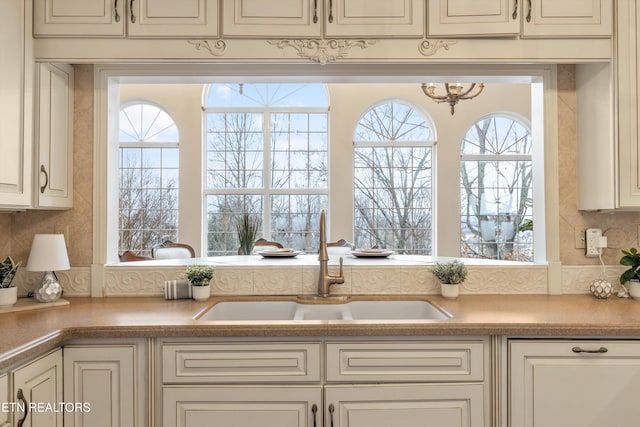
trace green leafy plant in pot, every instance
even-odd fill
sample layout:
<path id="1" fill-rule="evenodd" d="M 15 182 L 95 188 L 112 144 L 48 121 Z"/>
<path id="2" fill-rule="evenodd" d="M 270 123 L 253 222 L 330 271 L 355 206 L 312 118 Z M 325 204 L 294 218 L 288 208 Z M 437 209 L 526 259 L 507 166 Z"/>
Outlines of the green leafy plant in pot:
<path id="1" fill-rule="evenodd" d="M 620 264 L 629 268 L 622 273 L 620 277 L 620 284 L 624 287 L 625 283 L 629 283 L 628 294 L 635 299 L 640 299 L 640 254 L 637 249 L 632 247 L 628 251 L 622 250 L 623 257 L 620 260 Z"/>
<path id="2" fill-rule="evenodd" d="M 459 293 L 459 285 L 466 279 L 468 271 L 464 263 L 458 260 L 443 262 L 436 262 L 432 268 L 432 272 L 438 279 L 441 283 L 441 294 L 447 298 L 456 298 Z"/>
<path id="3" fill-rule="evenodd" d="M 11 306 L 17 302 L 17 288 L 12 283 L 19 268 L 20 268 L 21 262 L 16 262 L 10 257 L 6 257 L 4 261 L 0 265 L 0 307 L 6 307 Z"/>
<path id="4" fill-rule="evenodd" d="M 240 217 L 236 218 L 235 226 L 240 245 L 240 252 L 244 255 L 250 255 L 254 247 L 258 231 L 261 225 L 261 220 L 256 216 L 248 213 L 244 213 Z"/>
<path id="5" fill-rule="evenodd" d="M 210 296 L 210 281 L 212 280 L 214 272 L 214 267 L 211 265 L 203 265 L 195 264 L 187 267 L 184 276 L 191 284 L 192 296 L 194 300 L 201 301 L 207 300 Z"/>

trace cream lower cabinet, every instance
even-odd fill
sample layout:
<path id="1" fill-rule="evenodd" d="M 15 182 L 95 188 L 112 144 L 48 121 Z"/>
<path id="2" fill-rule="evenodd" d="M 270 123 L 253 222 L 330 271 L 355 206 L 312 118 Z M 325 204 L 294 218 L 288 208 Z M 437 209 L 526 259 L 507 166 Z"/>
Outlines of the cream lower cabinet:
<path id="1" fill-rule="evenodd" d="M 175 386 L 165 387 L 163 391 L 163 427 L 201 427 L 206 425 L 219 426 L 299 427 L 310 427 L 322 425 L 320 406 L 322 401 L 322 388 L 318 386 L 277 386 L 254 385 L 245 387 L 237 386 L 191 386 L 185 387 Z"/>
<path id="2" fill-rule="evenodd" d="M 63 376 L 62 349 L 57 349 L 35 360 L 12 371 L 13 383 L 13 390 L 12 401 L 20 404 L 25 408 L 24 412 L 18 406 L 13 413 L 13 425 L 27 427 L 63 427 L 63 412 L 58 404 L 63 401 Z"/>
<path id="3" fill-rule="evenodd" d="M 484 426 L 484 386 L 480 384 L 425 384 L 415 385 L 393 384 L 382 384 L 378 385 L 325 386 L 325 425 L 336 427 L 386 427 L 391 426 L 414 427 L 432 426 L 445 427 L 467 427 Z"/>
<path id="4" fill-rule="evenodd" d="M 147 401 L 146 394 L 148 379 L 145 360 L 146 348 L 143 341 L 111 343 L 74 343 L 64 346 L 64 393 L 65 401 L 82 403 L 88 409 L 65 412 L 64 423 L 66 427 L 130 427 L 147 425 Z"/>
<path id="5" fill-rule="evenodd" d="M 161 341 L 157 344 L 161 370 L 161 408 L 156 418 L 161 419 L 163 427 L 185 427 L 206 425 L 280 427 L 312 426 L 341 427 L 383 427 L 396 426 L 489 427 L 488 388 L 485 382 L 488 375 L 488 340 L 480 337 L 456 340 L 439 339 L 370 341 L 366 340 L 299 342 L 209 342 L 205 340 Z"/>
<path id="6" fill-rule="evenodd" d="M 511 340 L 508 347 L 509 355 L 509 401 L 510 427 L 580 427 L 584 426 L 637 427 L 640 423 L 637 398 L 640 394 L 640 342 L 626 341 L 590 341 L 576 340 L 556 341 L 534 340 Z"/>
<path id="7" fill-rule="evenodd" d="M 10 402 L 9 397 L 9 375 L 5 374 L 0 376 L 0 405 Z M 7 409 L 0 407 L 0 427 L 10 427 L 10 411 Z"/>

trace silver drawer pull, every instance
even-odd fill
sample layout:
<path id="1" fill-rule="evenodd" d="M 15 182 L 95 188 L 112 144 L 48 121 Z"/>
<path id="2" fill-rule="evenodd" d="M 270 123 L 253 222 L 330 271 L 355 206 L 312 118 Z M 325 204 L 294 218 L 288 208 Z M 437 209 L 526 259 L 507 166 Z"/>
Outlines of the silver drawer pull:
<path id="1" fill-rule="evenodd" d="M 604 347 L 600 347 L 599 349 L 593 350 L 587 350 L 577 346 L 572 348 L 573 353 L 581 353 L 598 354 L 607 353 L 608 349 Z"/>

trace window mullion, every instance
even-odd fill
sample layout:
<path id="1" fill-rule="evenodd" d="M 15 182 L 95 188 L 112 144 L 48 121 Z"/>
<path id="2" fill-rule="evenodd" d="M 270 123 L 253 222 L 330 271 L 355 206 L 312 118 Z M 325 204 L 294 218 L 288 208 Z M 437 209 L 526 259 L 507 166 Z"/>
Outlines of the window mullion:
<path id="1" fill-rule="evenodd" d="M 271 113 L 267 110 L 263 114 L 263 186 L 263 235 L 271 240 L 271 196 L 270 198 L 271 186 L 272 163 L 271 154 Z"/>

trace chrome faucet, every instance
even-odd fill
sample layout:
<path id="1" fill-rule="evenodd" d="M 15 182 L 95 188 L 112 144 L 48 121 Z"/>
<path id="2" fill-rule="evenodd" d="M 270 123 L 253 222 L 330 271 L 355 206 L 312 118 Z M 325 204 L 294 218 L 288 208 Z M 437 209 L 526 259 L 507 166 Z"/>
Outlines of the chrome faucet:
<path id="1" fill-rule="evenodd" d="M 328 262 L 329 258 L 328 254 L 326 236 L 326 225 L 325 212 L 323 209 L 320 214 L 320 243 L 318 255 L 318 258 L 320 265 L 317 296 L 322 297 L 329 297 L 331 285 L 344 283 L 343 268 L 343 258 L 340 256 L 340 268 L 338 276 L 329 274 Z"/>

